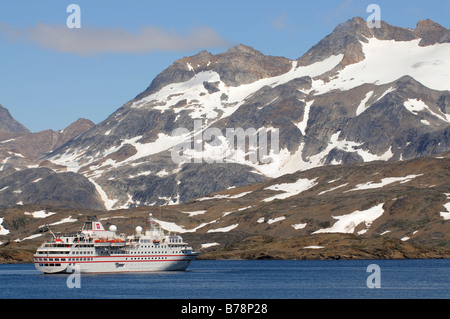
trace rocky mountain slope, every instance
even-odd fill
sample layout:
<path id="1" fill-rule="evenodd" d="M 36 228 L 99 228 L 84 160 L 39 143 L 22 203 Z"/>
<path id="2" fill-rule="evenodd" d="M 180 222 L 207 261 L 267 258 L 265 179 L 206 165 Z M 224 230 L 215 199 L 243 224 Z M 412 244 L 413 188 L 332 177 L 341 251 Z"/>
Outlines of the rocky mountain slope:
<path id="1" fill-rule="evenodd" d="M 0 156 L 4 159 L 12 155 L 26 159 L 31 163 L 38 162 L 41 157 L 50 152 L 60 147 L 71 140 L 95 126 L 95 124 L 89 120 L 85 119 L 79 119 L 64 129 L 59 131 L 47 130 L 35 133 L 32 133 L 28 131 L 19 132 L 7 131 L 0 131 Z M 15 119 L 10 119 L 14 123 Z"/>
<path id="2" fill-rule="evenodd" d="M 95 185 L 106 209 L 181 203 L 193 198 L 218 191 L 264 181 L 287 174 L 327 165 L 363 163 L 378 160 L 397 161 L 445 152 L 450 149 L 450 65 L 447 60 L 450 53 L 450 31 L 429 20 L 419 22 L 414 30 L 392 26 L 383 22 L 380 29 L 369 29 L 362 18 L 354 18 L 342 24 L 297 60 L 268 56 L 242 44 L 216 55 L 203 51 L 196 55 L 179 59 L 155 78 L 147 89 L 93 128 L 45 156 L 41 165 L 48 166 L 56 172 L 73 172 L 82 175 Z M 240 130 L 246 137 L 247 144 L 241 149 L 227 133 Z M 257 146 L 249 146 L 250 141 L 257 141 Z"/>
<path id="3" fill-rule="evenodd" d="M 14 133 L 18 134 L 29 133 L 29 130 L 24 126 L 13 118 L 7 109 L 0 105 L 0 132 L 4 134 L 7 133 Z"/>
<path id="4" fill-rule="evenodd" d="M 362 18 L 354 18 L 340 25 L 296 61 L 267 55 L 242 44 L 216 55 L 205 51 L 176 61 L 154 79 L 148 88 L 97 125 L 87 120 L 80 120 L 61 131 L 30 132 L 0 106 L 0 261 L 27 261 L 47 234 L 41 232 L 44 224 L 50 224 L 54 233 L 78 230 L 87 216 L 96 215 L 108 226 L 115 223 L 121 232 L 131 234 L 136 225 L 144 225 L 150 211 L 167 231 L 180 233 L 202 253 L 202 258 L 449 258 L 450 182 L 450 31 L 430 20 L 420 21 L 415 29 L 403 29 L 383 22 L 380 29 L 369 29 Z"/>
<path id="5" fill-rule="evenodd" d="M 362 18 L 354 18 L 340 25 L 329 35 L 296 60 L 266 55 L 248 46 L 239 45 L 217 55 L 204 51 L 193 56 L 181 58 L 155 77 L 147 89 L 97 125 L 82 119 L 62 131 L 31 133 L 13 119 L 3 107 L 0 112 L 0 207 L 10 208 L 16 205 L 58 203 L 62 206 L 106 210 L 183 203 L 195 198 L 231 188 L 266 182 L 281 176 L 329 165 L 365 163 L 378 160 L 401 161 L 450 151 L 450 65 L 447 60 L 450 53 L 450 31 L 431 20 L 420 21 L 415 29 L 405 29 L 382 22 L 380 29 L 370 29 Z M 73 184 L 75 190 L 63 196 L 50 190 Z M 244 146 L 237 145 L 233 131 L 242 133 L 246 142 Z"/>
<path id="6" fill-rule="evenodd" d="M 220 258 L 249 259 L 282 258 L 297 259 L 450 258 L 450 249 L 448 245 L 450 237 L 450 153 L 443 154 L 396 162 L 379 161 L 349 165 L 325 166 L 282 176 L 269 181 L 231 189 L 191 200 L 183 204 L 161 207 L 143 207 L 111 212 L 64 208 L 47 205 L 25 205 L 0 211 L 0 239 L 3 243 L 0 255 L 6 260 L 27 260 L 38 245 L 51 234 L 42 232 L 44 224 L 49 224 L 54 233 L 76 231 L 82 226 L 87 216 L 96 215 L 106 227 L 115 224 L 121 233 L 132 234 L 137 225 L 145 227 L 149 212 L 168 231 L 179 233 L 202 253 L 202 258 Z"/>
<path id="7" fill-rule="evenodd" d="M 104 209 L 104 205 L 92 184 L 84 176 L 73 173 L 58 173 L 53 170 L 51 165 L 43 163 L 39 159 L 47 153 L 63 145 L 93 127 L 94 123 L 85 119 L 79 119 L 63 130 L 58 131 L 48 130 L 32 133 L 10 116 L 8 111 L 3 108 L 0 112 L 7 115 L 3 118 L 9 125 L 1 126 L 0 137 L 0 207 L 12 207 L 27 204 L 49 204 L 59 206 L 65 206 L 96 209 Z M 43 168 L 41 164 L 48 166 Z"/>

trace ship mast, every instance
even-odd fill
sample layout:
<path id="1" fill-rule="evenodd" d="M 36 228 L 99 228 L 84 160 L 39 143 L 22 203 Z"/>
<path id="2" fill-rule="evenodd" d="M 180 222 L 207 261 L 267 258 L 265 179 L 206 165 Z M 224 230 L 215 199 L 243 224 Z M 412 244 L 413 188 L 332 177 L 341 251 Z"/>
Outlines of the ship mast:
<path id="1" fill-rule="evenodd" d="M 56 240 L 57 237 L 56 236 L 52 231 L 48 224 L 43 224 L 45 225 L 45 229 L 43 230 L 44 232 L 48 230 Z"/>

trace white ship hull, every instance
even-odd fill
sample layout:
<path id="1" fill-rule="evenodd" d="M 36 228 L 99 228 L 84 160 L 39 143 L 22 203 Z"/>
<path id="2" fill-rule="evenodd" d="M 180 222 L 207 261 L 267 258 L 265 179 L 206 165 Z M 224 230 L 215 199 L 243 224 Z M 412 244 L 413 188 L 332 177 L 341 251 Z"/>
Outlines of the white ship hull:
<path id="1" fill-rule="evenodd" d="M 48 274 L 55 273 L 71 273 L 78 271 L 81 273 L 104 273 L 127 272 L 145 272 L 168 271 L 185 271 L 192 261 L 196 258 L 197 254 L 193 254 L 190 256 L 168 256 L 167 259 L 161 260 L 150 259 L 148 260 L 123 260 L 124 257 L 116 258 L 112 257 L 108 259 L 101 257 L 94 261 L 83 261 L 74 263 L 70 262 L 53 262 L 51 263 L 35 262 L 35 266 L 38 270 Z M 153 257 L 137 257 L 144 259 Z"/>
<path id="2" fill-rule="evenodd" d="M 56 236 L 50 241 L 43 243 L 34 256 L 34 262 L 36 269 L 48 274 L 55 273 L 72 273 L 76 271 L 80 273 L 101 273 L 134 272 L 175 271 L 184 271 L 199 254 L 192 251 L 192 247 L 185 243 L 179 235 L 165 235 L 163 231 L 153 226 L 152 230 L 141 234 L 141 228 L 137 226 L 137 234 L 125 238 L 115 235 L 115 226 L 109 231 L 105 231 L 99 221 L 87 222 L 79 234 L 70 236 Z"/>

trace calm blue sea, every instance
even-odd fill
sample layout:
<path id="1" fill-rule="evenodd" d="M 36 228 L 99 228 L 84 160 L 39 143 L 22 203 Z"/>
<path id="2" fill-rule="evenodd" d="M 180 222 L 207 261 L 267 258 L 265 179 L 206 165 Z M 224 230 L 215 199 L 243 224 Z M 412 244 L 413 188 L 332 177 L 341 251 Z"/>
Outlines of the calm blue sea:
<path id="1" fill-rule="evenodd" d="M 413 299 L 450 299 L 450 260 L 396 260 L 332 261 L 275 261 L 271 260 L 255 261 L 194 261 L 188 271 L 182 272 L 80 275 L 79 288 L 68 288 L 67 281 L 69 275 L 58 274 L 54 275 L 45 275 L 37 271 L 32 264 L 0 265 L 0 299 L 74 299 L 144 299 L 309 299 L 313 298 L 340 299 L 388 299 L 392 298 Z M 370 264 L 375 264 L 379 267 L 377 272 L 367 272 Z M 368 288 L 368 276 L 372 276 L 369 282 L 378 284 L 380 288 Z"/>

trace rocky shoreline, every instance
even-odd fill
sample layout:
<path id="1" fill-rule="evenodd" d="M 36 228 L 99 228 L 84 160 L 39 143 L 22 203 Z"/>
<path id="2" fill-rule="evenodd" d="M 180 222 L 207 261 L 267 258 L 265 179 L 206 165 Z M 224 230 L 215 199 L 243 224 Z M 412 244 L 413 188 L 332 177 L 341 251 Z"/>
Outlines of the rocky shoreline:
<path id="1" fill-rule="evenodd" d="M 350 234 L 334 234 L 332 235 L 321 235 L 301 236 L 288 239 L 284 239 L 261 236 L 253 236 L 245 239 L 239 243 L 231 244 L 221 249 L 210 248 L 203 251 L 199 258 L 207 260 L 222 259 L 235 259 L 258 260 L 262 259 L 315 260 L 343 260 L 366 259 L 443 259 L 450 258 L 450 250 L 431 247 L 417 246 L 397 239 L 389 238 L 363 238 Z"/>

